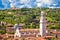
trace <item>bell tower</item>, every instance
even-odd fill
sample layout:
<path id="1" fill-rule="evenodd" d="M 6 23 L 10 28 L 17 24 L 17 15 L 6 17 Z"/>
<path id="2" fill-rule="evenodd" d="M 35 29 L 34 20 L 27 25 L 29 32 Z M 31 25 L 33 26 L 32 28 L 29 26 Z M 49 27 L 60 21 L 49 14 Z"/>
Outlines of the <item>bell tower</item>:
<path id="1" fill-rule="evenodd" d="M 46 36 L 46 15 L 44 11 L 41 11 L 40 23 L 40 30 L 39 28 L 40 32 L 40 35 L 41 37 Z"/>

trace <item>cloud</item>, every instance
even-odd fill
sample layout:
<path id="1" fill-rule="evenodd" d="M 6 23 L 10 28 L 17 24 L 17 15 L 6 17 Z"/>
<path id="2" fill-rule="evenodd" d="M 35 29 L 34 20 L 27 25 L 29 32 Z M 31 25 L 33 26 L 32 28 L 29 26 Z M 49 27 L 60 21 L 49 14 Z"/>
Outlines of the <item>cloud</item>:
<path id="1" fill-rule="evenodd" d="M 8 0 L 11 2 L 12 2 L 12 0 Z"/>
<path id="2" fill-rule="evenodd" d="M 60 7 L 55 7 L 51 6 L 53 7 L 47 7 L 50 8 L 60 8 Z"/>
<path id="3" fill-rule="evenodd" d="M 2 5 L 4 5 L 4 9 L 8 9 L 9 8 L 9 4 L 10 4 L 8 0 L 2 0 Z"/>
<path id="4" fill-rule="evenodd" d="M 36 3 L 35 4 L 35 0 L 21 0 L 17 3 L 15 4 L 19 6 L 19 8 L 23 8 L 21 7 L 26 8 L 30 8 L 35 7 Z"/>
<path id="5" fill-rule="evenodd" d="M 56 1 L 58 0 L 2 0 L 2 4 L 4 5 L 4 9 L 11 8 L 9 7 L 14 7 L 14 6 L 18 8 L 28 8 L 41 7 L 54 7 L 60 6 L 60 4 L 59 6 L 60 0 Z M 59 8 L 60 7 L 58 7 L 58 8 Z"/>
<path id="6" fill-rule="evenodd" d="M 21 3 L 27 3 L 31 0 L 20 0 Z"/>
<path id="7" fill-rule="evenodd" d="M 30 3 L 29 5 L 30 0 L 8 0 L 11 2 L 10 5 L 11 7 L 15 7 L 14 6 L 18 7 L 19 6 L 20 7 L 18 8 L 23 7 L 23 5 L 26 6 L 28 6 L 29 8 Z M 18 4 L 22 4 L 22 5 L 18 5 Z M 17 6 L 16 6 L 16 5 L 17 5 Z"/>
<path id="8" fill-rule="evenodd" d="M 52 1 L 50 0 L 42 0 L 43 3 L 50 5 Z"/>
<path id="9" fill-rule="evenodd" d="M 52 0 L 36 0 L 37 6 L 38 7 L 43 7 L 46 6 L 44 7 L 51 5 L 52 4 Z"/>
<path id="10" fill-rule="evenodd" d="M 42 3 L 37 3 L 37 7 L 42 7 Z"/>
<path id="11" fill-rule="evenodd" d="M 14 7 L 15 5 L 15 0 L 9 0 L 10 4 L 10 7 Z"/>
<path id="12" fill-rule="evenodd" d="M 55 6 L 58 4 L 53 4 Z"/>
<path id="13" fill-rule="evenodd" d="M 23 5 L 21 6 L 19 6 L 19 8 L 23 8 L 25 6 Z"/>

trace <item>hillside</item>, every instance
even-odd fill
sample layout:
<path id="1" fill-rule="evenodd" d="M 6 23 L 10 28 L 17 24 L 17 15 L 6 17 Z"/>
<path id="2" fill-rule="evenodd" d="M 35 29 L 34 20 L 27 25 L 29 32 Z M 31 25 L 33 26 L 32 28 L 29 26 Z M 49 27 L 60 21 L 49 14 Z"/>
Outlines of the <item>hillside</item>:
<path id="1" fill-rule="evenodd" d="M 59 12 L 60 9 L 55 9 L 43 8 L 39 9 L 41 8 L 33 8 L 25 9 L 27 8 L 23 8 L 19 9 L 12 9 L 6 10 L 8 9 L 4 10 L 0 10 L 0 22 L 2 21 L 3 22 L 7 24 L 2 24 L 4 25 L 0 26 L 0 28 L 6 28 L 6 25 L 9 23 L 13 25 L 16 23 L 19 23 L 26 24 L 22 27 L 25 28 L 39 28 L 39 23 L 40 19 L 38 18 L 40 18 L 40 14 L 41 10 L 46 11 L 44 12 L 48 15 L 46 15 L 47 25 L 48 28 L 56 29 L 60 29 L 60 10 Z M 1 24 L 2 23 L 0 23 L 0 24 Z"/>

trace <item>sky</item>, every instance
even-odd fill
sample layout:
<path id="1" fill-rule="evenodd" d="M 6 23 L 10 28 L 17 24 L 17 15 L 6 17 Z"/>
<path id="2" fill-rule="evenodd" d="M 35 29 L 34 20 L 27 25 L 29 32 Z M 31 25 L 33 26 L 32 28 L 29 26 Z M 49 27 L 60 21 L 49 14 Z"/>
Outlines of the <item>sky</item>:
<path id="1" fill-rule="evenodd" d="M 35 8 L 39 7 L 39 8 L 43 7 L 52 8 L 60 8 L 60 0 L 0 0 L 0 9 L 10 9 L 10 8 L 15 6 L 17 8 Z"/>

